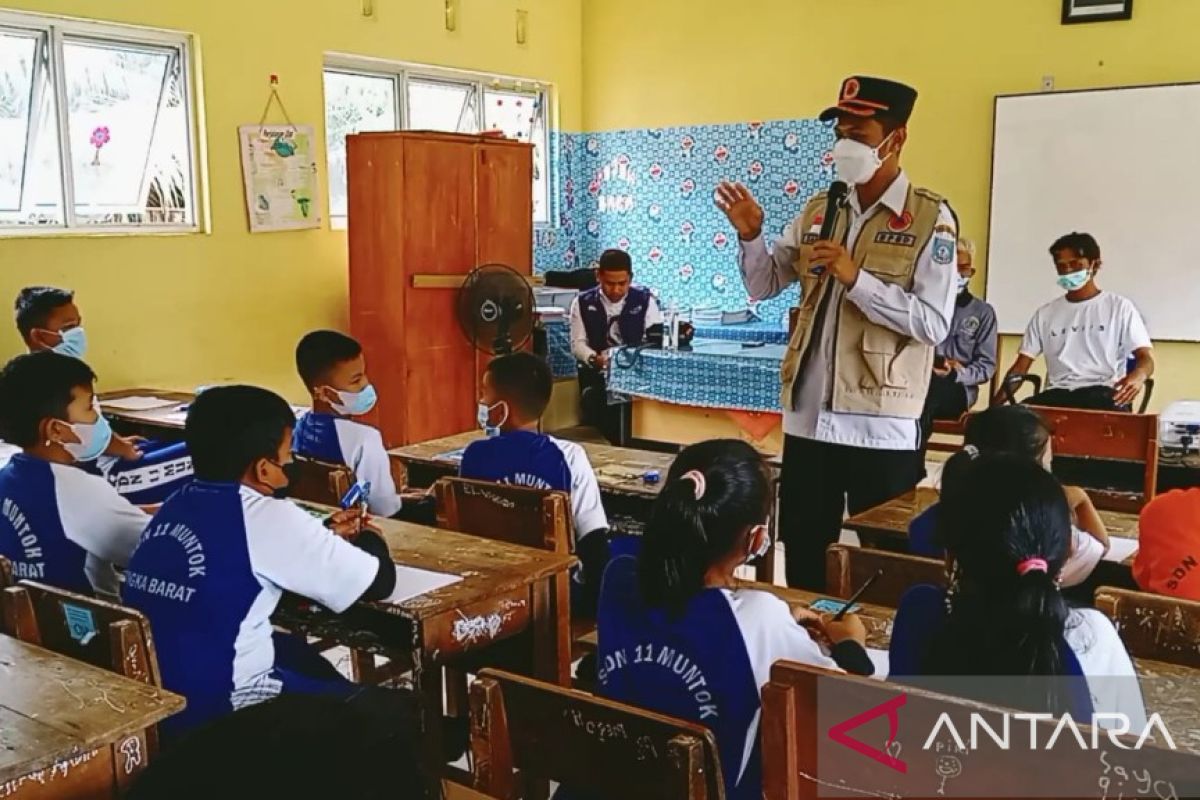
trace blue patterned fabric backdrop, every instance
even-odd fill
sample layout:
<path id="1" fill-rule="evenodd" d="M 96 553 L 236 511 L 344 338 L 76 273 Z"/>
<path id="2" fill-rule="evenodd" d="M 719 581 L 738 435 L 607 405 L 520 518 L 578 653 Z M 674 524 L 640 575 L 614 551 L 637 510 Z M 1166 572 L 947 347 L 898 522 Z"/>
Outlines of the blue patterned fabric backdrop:
<path id="1" fill-rule="evenodd" d="M 832 129 L 818 120 L 804 119 L 751 123 L 630 130 L 590 134 L 556 134 L 550 146 L 556 155 L 558 225 L 535 232 L 535 263 L 537 272 L 593 265 L 603 250 L 615 246 L 629 251 L 634 259 L 636 280 L 653 288 L 665 305 L 675 301 L 680 307 L 712 306 L 729 311 L 751 305 L 738 272 L 736 234 L 712 200 L 715 187 L 722 179 L 745 182 L 765 209 L 767 238 L 774 239 L 800 212 L 806 199 L 832 181 Z M 783 327 L 787 309 L 796 303 L 795 288 L 754 308 L 764 322 Z"/>

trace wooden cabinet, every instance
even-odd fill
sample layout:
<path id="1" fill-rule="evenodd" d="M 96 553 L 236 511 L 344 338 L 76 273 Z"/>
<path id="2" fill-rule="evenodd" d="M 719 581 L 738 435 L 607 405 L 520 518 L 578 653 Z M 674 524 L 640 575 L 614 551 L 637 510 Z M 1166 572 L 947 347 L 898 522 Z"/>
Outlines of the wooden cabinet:
<path id="1" fill-rule="evenodd" d="M 532 269 L 532 146 L 504 139 L 442 133 L 398 132 L 351 135 L 347 140 L 350 328 L 365 350 L 369 373 L 379 395 L 378 422 L 386 445 L 392 447 L 468 431 L 476 426 L 478 357 L 457 325 L 455 281 L 439 281 L 439 288 L 414 288 L 415 276 L 464 276 L 480 264 L 502 263 L 528 276 Z"/>

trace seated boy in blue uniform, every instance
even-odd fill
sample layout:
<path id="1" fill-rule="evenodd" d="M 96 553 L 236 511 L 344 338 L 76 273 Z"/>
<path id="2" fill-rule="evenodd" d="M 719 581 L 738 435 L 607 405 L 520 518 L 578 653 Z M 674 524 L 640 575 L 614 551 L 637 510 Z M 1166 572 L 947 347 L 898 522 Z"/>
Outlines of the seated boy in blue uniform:
<path id="1" fill-rule="evenodd" d="M 544 359 L 525 351 L 498 357 L 490 362 L 483 376 L 477 420 L 488 434 L 488 438 L 474 442 L 465 449 L 460 467 L 460 475 L 465 478 L 569 492 L 575 535 L 575 549 L 583 565 L 572 603 L 574 613 L 591 614 L 608 557 L 608 524 L 595 474 L 581 445 L 537 432 L 538 423 L 550 400 L 553 383 L 552 372 Z"/>
<path id="2" fill-rule="evenodd" d="M 384 539 L 364 526 L 361 508 L 339 511 L 324 521 L 277 495 L 287 488 L 295 419 L 289 403 L 269 391 L 248 385 L 211 388 L 197 397 L 188 411 L 185 435 L 195 465 L 196 479 L 172 496 L 154 516 L 130 560 L 122 595 L 125 602 L 146 614 L 153 628 L 164 687 L 187 697 L 187 710 L 164 723 L 163 730 L 169 735 L 288 691 L 350 698 L 360 691 L 300 638 L 273 634 L 270 618 L 285 590 L 341 613 L 358 601 L 387 599 L 396 585 L 396 572 Z"/>
<path id="3" fill-rule="evenodd" d="M 379 516 L 393 517 L 401 510 L 402 502 L 394 484 L 389 461 L 379 430 L 355 419 L 370 412 L 376 404 L 376 393 L 367 376 L 365 359 L 360 345 L 355 339 L 336 331 L 321 330 L 307 333 L 296 348 L 296 365 L 301 378 L 312 398 L 312 409 L 297 422 L 294 435 L 294 452 L 301 456 L 350 467 L 359 482 L 370 482 L 369 511 Z"/>
<path id="4" fill-rule="evenodd" d="M 102 456 L 84 467 L 103 476 L 126 498 L 137 505 L 152 506 L 159 504 L 190 479 L 192 470 L 186 447 L 181 443 L 152 442 L 138 438 L 113 435 Z M 19 292 L 15 305 L 15 314 L 18 330 L 30 352 L 51 351 L 81 359 L 86 356 L 87 340 L 80 313 L 71 291 L 52 287 L 26 287 Z"/>
<path id="5" fill-rule="evenodd" d="M 11 561 L 17 579 L 31 579 L 84 594 L 118 595 L 118 580 L 113 564 L 124 567 L 151 517 L 121 496 L 105 479 L 77 468 L 79 463 L 95 459 L 108 446 L 112 431 L 95 406 L 92 370 L 80 359 L 47 351 L 15 357 L 0 372 L 0 437 L 21 448 L 0 471 L 0 553 Z"/>

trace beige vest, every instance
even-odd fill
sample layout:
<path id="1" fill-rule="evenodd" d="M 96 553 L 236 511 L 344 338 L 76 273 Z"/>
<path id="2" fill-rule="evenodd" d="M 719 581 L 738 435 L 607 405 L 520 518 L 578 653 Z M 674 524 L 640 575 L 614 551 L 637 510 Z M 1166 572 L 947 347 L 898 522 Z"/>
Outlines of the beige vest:
<path id="1" fill-rule="evenodd" d="M 825 311 L 837 315 L 831 411 L 917 419 L 921 414 L 930 382 L 934 348 L 868 320 L 861 310 L 843 294 L 841 304 Z M 911 291 L 918 257 L 935 233 L 943 198 L 927 190 L 910 187 L 902 220 L 895 218 L 891 210 L 880 204 L 863 227 L 850 256 L 859 267 L 884 282 L 897 284 Z M 812 252 L 826 204 L 825 192 L 810 199 L 800 219 L 801 246 L 793 266 L 802 286 L 802 297 L 788 349 L 782 364 L 782 407 L 792 408 L 795 381 L 808 349 L 814 343 L 813 324 L 820 304 L 833 289 L 836 280 L 826 273 L 818 277 L 810 271 Z M 849 225 L 849 213 L 840 213 L 834 239 L 842 240 Z"/>

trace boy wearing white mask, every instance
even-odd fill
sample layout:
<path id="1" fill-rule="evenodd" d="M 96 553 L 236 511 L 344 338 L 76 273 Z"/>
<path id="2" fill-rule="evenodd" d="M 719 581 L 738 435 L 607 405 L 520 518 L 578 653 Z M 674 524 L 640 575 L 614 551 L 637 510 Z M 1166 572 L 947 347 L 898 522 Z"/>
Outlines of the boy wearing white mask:
<path id="1" fill-rule="evenodd" d="M 574 527 L 574 550 L 583 564 L 573 588 L 572 609 L 576 615 L 591 616 L 603 571 L 608 561 L 608 522 L 595 473 L 583 448 L 577 443 L 563 440 L 539 432 L 539 422 L 551 399 L 553 376 L 545 359 L 528 352 L 519 352 L 496 357 L 488 364 L 481 381 L 481 394 L 478 405 L 478 422 L 488 438 L 473 442 L 465 449 L 460 466 L 460 475 L 465 478 L 549 490 L 563 491 L 569 493 Z"/>
<path id="2" fill-rule="evenodd" d="M 763 237 L 763 210 L 743 185 L 724 183 L 717 189 L 717 202 L 739 234 L 741 272 L 748 292 L 756 299 L 772 298 L 797 281 L 802 285 L 797 323 L 781 368 L 784 445 L 781 534 L 787 549 L 788 585 L 822 591 L 826 546 L 838 539 L 845 509 L 855 514 L 911 489 L 919 479 L 919 425 L 933 368 L 934 348 L 948 336 L 957 290 L 955 263 L 957 220 L 949 205 L 937 194 L 913 186 L 899 164 L 917 91 L 892 80 L 855 76 L 844 80 L 837 104 L 819 115 L 823 121 L 836 121 L 833 158 L 838 178 L 851 186 L 844 207 L 836 214 L 829 237 L 822 240 L 828 193 L 817 193 L 769 250 Z"/>
<path id="3" fill-rule="evenodd" d="M 1039 308 L 1027 327 L 1018 356 L 1007 375 L 1027 374 L 1037 356 L 1044 355 L 1047 367 L 1046 389 L 1025 401 L 1033 405 L 1100 410 L 1124 410 L 1132 403 L 1155 368 L 1152 343 L 1141 315 L 1129 299 L 1111 292 L 1103 292 L 1095 281 L 1101 265 L 1100 247 L 1090 234 L 1074 232 L 1059 238 L 1050 248 L 1058 276 L 1058 284 L 1066 294 Z M 1135 356 L 1136 366 L 1126 373 L 1126 363 L 1131 353 Z"/>
<path id="4" fill-rule="evenodd" d="M 114 565 L 125 566 L 151 517 L 120 495 L 105 479 L 76 467 L 97 459 L 110 442 L 112 431 L 96 407 L 93 372 L 81 359 L 47 351 L 14 357 L 0 372 L 0 436 L 21 449 L 0 472 L 0 553 L 12 562 L 16 579 L 31 579 L 85 594 L 117 595 L 118 583 Z"/>
<path id="5" fill-rule="evenodd" d="M 298 372 L 312 398 L 312 410 L 297 421 L 293 434 L 293 453 L 333 464 L 346 465 L 353 470 L 358 481 L 369 483 L 368 506 L 371 514 L 392 518 L 400 512 L 402 504 L 391 473 L 390 464 L 379 430 L 360 419 L 376 406 L 377 394 L 367 376 L 365 358 L 360 344 L 350 336 L 332 330 L 320 330 L 307 333 L 298 344 L 295 355 Z"/>
<path id="6" fill-rule="evenodd" d="M 103 475 L 129 502 L 146 507 L 157 506 L 192 478 L 191 460 L 183 443 L 150 441 L 139 437 L 125 437 L 113 433 L 101 457 L 79 465 L 94 474 Z M 82 324 L 83 320 L 73 291 L 54 287 L 37 286 L 21 289 L 15 303 L 15 318 L 18 330 L 30 353 L 50 351 L 80 359 L 86 357 L 88 341 Z"/>

